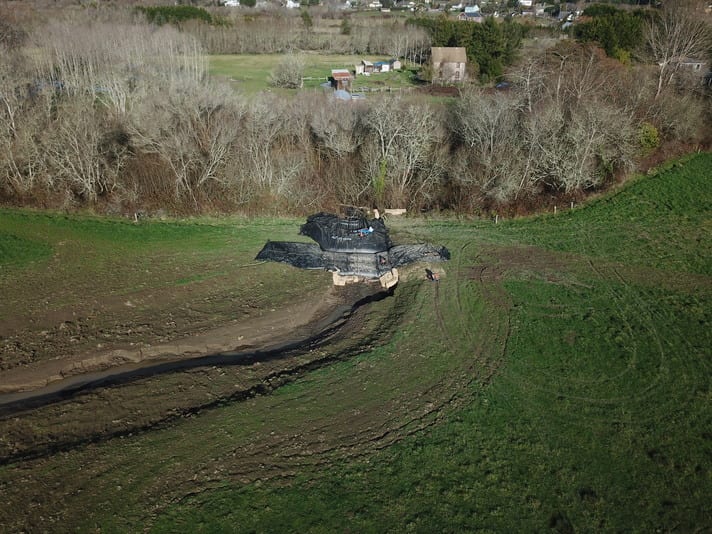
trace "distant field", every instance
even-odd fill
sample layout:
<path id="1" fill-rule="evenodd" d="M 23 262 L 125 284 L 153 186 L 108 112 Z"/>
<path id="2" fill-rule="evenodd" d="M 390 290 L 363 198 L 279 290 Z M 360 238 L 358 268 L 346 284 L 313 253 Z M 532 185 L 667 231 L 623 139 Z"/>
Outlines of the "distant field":
<path id="1" fill-rule="evenodd" d="M 254 94 L 268 89 L 287 93 L 290 91 L 275 89 L 269 85 L 269 76 L 283 58 L 283 54 L 258 54 L 253 55 L 214 55 L 209 58 L 209 67 L 211 75 L 223 77 L 231 82 L 235 89 L 248 94 Z M 346 69 L 353 70 L 356 64 L 365 59 L 372 61 L 377 61 L 389 59 L 385 56 L 368 56 L 306 53 L 301 56 L 305 59 L 306 66 L 304 74 L 305 78 L 317 78 L 305 81 L 305 88 L 318 88 L 330 75 L 332 69 Z M 394 72 L 357 77 L 354 87 L 405 87 L 413 85 L 412 72 L 408 70 L 403 70 L 399 72 Z"/>
<path id="2" fill-rule="evenodd" d="M 15 451 L 34 433 L 59 441 L 77 415 L 91 413 L 100 429 L 132 424 L 132 432 L 82 443 L 33 459 L 18 459 L 0 466 L 0 521 L 9 531 L 300 532 L 606 532 L 703 531 L 712 524 L 712 432 L 710 348 L 712 344 L 712 188 L 712 154 L 696 154 L 587 205 L 533 218 L 502 222 L 412 218 L 387 220 L 397 243 L 428 242 L 447 245 L 453 255 L 439 283 L 426 281 L 423 265 L 409 272 L 391 297 L 370 303 L 346 336 L 313 350 L 331 363 L 288 376 L 276 375 L 253 397 L 230 397 L 230 388 L 259 369 L 218 367 L 158 377 L 123 388 L 109 388 L 0 423 L 0 448 Z M 328 282 L 326 273 L 297 271 L 282 265 L 253 266 L 254 252 L 265 239 L 293 239 L 299 220 L 233 220 L 135 224 L 13 211 L 0 211 L 0 233 L 28 241 L 29 254 L 7 270 L 0 270 L 0 290 L 14 299 L 1 310 L 0 319 L 26 307 L 98 298 L 145 284 L 172 292 L 185 288 L 186 317 L 203 309 L 220 318 L 240 299 L 251 300 L 255 311 L 312 294 Z M 149 404 L 178 402 L 190 394 L 205 403 L 152 427 L 145 413 Z M 131 415 L 117 423 L 112 414 L 133 405 Z M 207 289 L 200 280 L 213 275 Z"/>

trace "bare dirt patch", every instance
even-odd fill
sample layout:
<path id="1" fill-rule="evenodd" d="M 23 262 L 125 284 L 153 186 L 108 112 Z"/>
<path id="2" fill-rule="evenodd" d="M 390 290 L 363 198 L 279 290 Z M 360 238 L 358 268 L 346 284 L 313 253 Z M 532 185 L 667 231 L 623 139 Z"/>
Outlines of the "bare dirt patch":
<path id="1" fill-rule="evenodd" d="M 137 324 L 128 317 L 126 323 L 135 325 L 126 327 L 124 336 L 137 340 L 125 343 L 113 343 L 111 348 L 102 350 L 104 344 L 98 343 L 96 349 L 64 353 L 67 336 L 70 343 L 81 338 L 93 340 L 108 333 L 103 330 L 99 332 L 92 330 L 91 319 L 84 318 L 72 321 L 62 321 L 50 332 L 40 333 L 44 338 L 46 348 L 54 352 L 54 357 L 15 367 L 3 372 L 0 393 L 8 393 L 38 389 L 71 376 L 105 370 L 111 367 L 121 368 L 123 364 L 134 364 L 152 360 L 172 360 L 230 351 L 235 351 L 261 347 L 293 337 L 300 328 L 317 323 L 344 300 L 333 288 L 322 294 L 308 295 L 299 301 L 274 309 L 261 310 L 253 316 L 246 314 L 240 319 L 234 319 L 225 325 L 207 330 L 198 325 L 191 331 L 184 326 L 182 332 L 173 338 L 165 335 L 165 329 L 149 324 Z M 132 297 L 137 306 L 142 304 L 142 298 Z M 177 317 L 171 320 L 171 325 L 178 327 Z M 56 322 L 56 317 L 42 319 Z M 15 334 L 14 339 L 20 342 L 21 337 Z M 60 343 L 50 343 L 57 337 Z M 35 337 L 29 343 L 37 342 Z"/>

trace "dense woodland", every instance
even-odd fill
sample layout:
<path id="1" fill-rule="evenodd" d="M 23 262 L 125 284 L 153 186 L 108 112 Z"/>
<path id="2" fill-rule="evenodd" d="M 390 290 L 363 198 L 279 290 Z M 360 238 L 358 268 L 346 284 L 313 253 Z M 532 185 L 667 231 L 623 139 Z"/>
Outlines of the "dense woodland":
<path id="1" fill-rule="evenodd" d="M 317 12 L 309 17 L 280 12 L 266 14 L 218 10 L 210 17 L 172 21 L 129 7 L 35 11 L 18 3 L 0 5 L 0 201 L 6 204 L 72 209 L 85 208 L 108 213 L 202 212 L 299 213 L 346 204 L 453 210 L 465 214 L 528 210 L 549 202 L 576 198 L 604 188 L 662 150 L 709 147 L 710 95 L 699 74 L 686 71 L 679 57 L 709 57 L 709 26 L 703 17 L 680 4 L 639 13 L 605 10 L 589 13 L 570 38 L 531 39 L 531 29 L 510 21 L 476 24 L 444 18 L 385 19 L 352 17 L 335 32 L 325 21 L 336 15 Z M 305 50 L 388 55 L 426 66 L 430 45 L 467 47 L 473 83 L 460 87 L 460 97 L 442 100 L 415 91 L 405 96 L 386 95 L 352 103 L 341 102 L 320 91 L 267 92 L 248 97 L 208 75 L 207 56 L 212 53 L 270 53 Z M 508 90 L 496 90 L 492 83 L 504 79 L 512 83 Z"/>

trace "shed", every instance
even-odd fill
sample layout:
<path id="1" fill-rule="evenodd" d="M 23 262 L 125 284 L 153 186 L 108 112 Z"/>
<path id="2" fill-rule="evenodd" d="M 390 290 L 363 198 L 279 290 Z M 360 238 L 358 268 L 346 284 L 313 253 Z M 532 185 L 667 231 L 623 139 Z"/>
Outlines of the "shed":
<path id="1" fill-rule="evenodd" d="M 374 68 L 375 72 L 388 72 L 390 69 L 390 63 L 385 61 L 379 61 L 374 63 Z"/>
<path id="2" fill-rule="evenodd" d="M 331 84 L 334 89 L 341 90 L 349 90 L 351 87 L 351 82 L 353 81 L 354 77 L 351 72 L 347 69 L 333 69 L 331 72 Z"/>

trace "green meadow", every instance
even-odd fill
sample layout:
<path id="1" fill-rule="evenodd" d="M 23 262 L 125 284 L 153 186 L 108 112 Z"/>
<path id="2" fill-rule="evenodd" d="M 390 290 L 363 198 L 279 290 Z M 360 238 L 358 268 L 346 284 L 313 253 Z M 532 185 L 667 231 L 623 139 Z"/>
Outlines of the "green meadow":
<path id="1" fill-rule="evenodd" d="M 227 531 L 236 526 L 242 531 L 462 532 L 467 531 L 697 531 L 712 524 L 709 502 L 712 495 L 712 419 L 710 383 L 710 335 L 712 156 L 704 153 L 672 165 L 590 205 L 559 214 L 495 224 L 440 221 L 401 225 L 411 232 L 448 245 L 455 256 L 439 291 L 456 281 L 460 295 L 477 293 L 472 270 L 485 279 L 484 285 L 500 285 L 508 302 L 508 335 L 499 369 L 486 386 L 474 380 L 468 388 L 468 403 L 448 413 L 442 422 L 375 454 L 316 473 L 299 472 L 289 484 L 231 485 L 190 499 L 167 510 L 153 527 L 160 532 L 186 528 L 206 532 Z M 426 314 L 411 331 L 425 347 L 435 335 L 433 315 Z M 375 357 L 385 360 L 402 356 L 411 344 L 403 338 Z M 458 322 L 458 299 L 442 299 L 443 314 Z M 429 358 L 453 358 L 448 345 L 430 348 Z M 284 391 L 295 404 L 305 397 L 302 388 Z M 320 379 L 306 377 L 303 388 L 320 389 Z M 482 320 L 492 311 L 475 309 L 471 311 Z M 344 371 L 344 389 L 356 381 Z"/>
<path id="2" fill-rule="evenodd" d="M 0 521 L 16 530 L 49 529 L 114 532 L 145 529 L 155 532 L 601 532 L 705 531 L 712 525 L 712 402 L 710 361 L 712 154 L 701 153 L 676 161 L 583 206 L 561 206 L 557 213 L 506 221 L 410 218 L 386 220 L 396 243 L 428 242 L 446 245 L 453 255 L 439 283 L 426 281 L 422 266 L 408 272 L 391 297 L 370 304 L 348 338 L 314 349 L 335 355 L 330 363 L 290 377 L 268 391 L 245 400 L 228 398 L 212 407 L 142 432 L 83 445 L 36 460 L 16 460 L 0 467 L 0 488 L 7 502 Z M 91 273 L 103 270 L 102 258 L 116 258 L 127 286 L 139 275 L 113 255 L 138 259 L 157 268 L 167 254 L 181 269 L 180 277 L 167 270 L 160 282 L 168 289 L 218 271 L 228 285 L 233 265 L 248 265 L 264 239 L 294 239 L 298 220 L 227 220 L 134 224 L 126 222 L 8 210 L 0 212 L 0 245 L 9 258 L 1 261 L 4 288 L 26 276 L 36 278 L 69 241 L 88 254 Z M 263 275 L 261 288 L 277 302 L 315 290 L 327 275 L 278 266 Z M 61 488 L 61 498 L 35 499 L 38 488 Z"/>
<path id="3" fill-rule="evenodd" d="M 266 54 L 246 55 L 213 55 L 209 57 L 209 71 L 211 75 L 227 79 L 235 89 L 247 95 L 251 95 L 267 90 L 288 94 L 292 91 L 271 87 L 269 83 L 270 74 L 279 64 L 285 58 L 285 54 Z M 304 84 L 305 89 L 318 89 L 321 83 L 325 83 L 330 75 L 332 69 L 352 69 L 364 59 L 372 61 L 387 60 L 386 56 L 329 54 L 317 54 L 305 53 L 300 55 L 305 61 Z M 398 72 L 379 73 L 371 76 L 358 76 L 354 83 L 354 88 L 376 88 L 384 87 L 399 88 L 414 86 L 414 73 L 410 70 L 404 69 Z"/>

